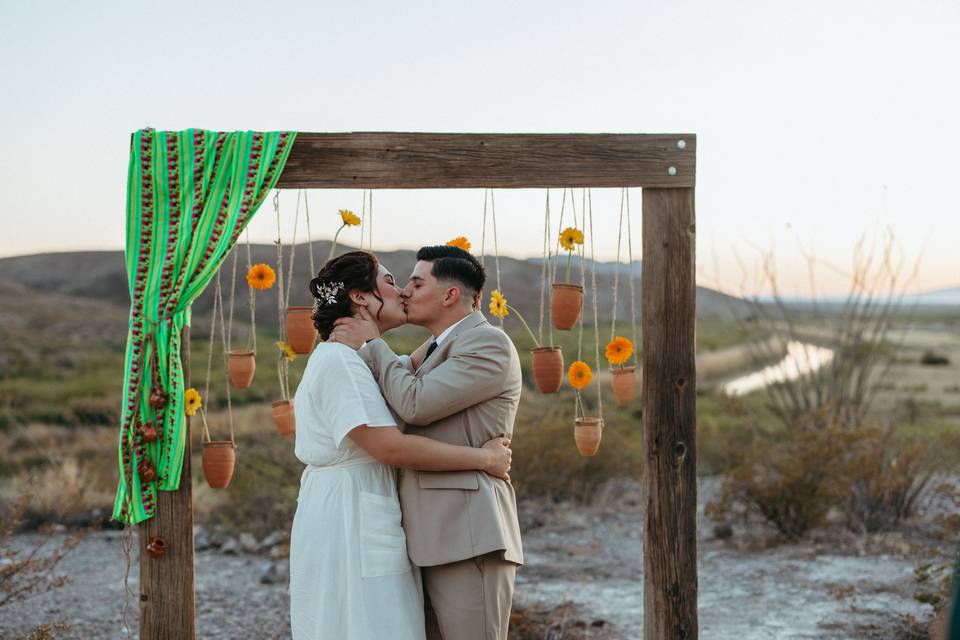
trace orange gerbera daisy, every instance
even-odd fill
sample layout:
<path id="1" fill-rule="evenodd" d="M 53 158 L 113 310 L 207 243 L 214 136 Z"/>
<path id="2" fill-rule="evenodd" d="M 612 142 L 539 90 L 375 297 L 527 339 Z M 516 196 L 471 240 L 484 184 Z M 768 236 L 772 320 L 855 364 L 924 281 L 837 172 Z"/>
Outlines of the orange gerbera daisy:
<path id="1" fill-rule="evenodd" d="M 454 246 L 462 249 L 466 251 L 469 251 L 471 247 L 471 244 L 467 238 L 463 236 L 459 236 L 447 242 L 446 245 L 450 246 Z"/>
<path id="2" fill-rule="evenodd" d="M 611 365 L 623 365 L 629 359 L 633 352 L 633 343 L 628 339 L 623 337 L 617 336 L 614 340 L 608 343 L 606 347 L 605 354 L 606 358 Z"/>
<path id="3" fill-rule="evenodd" d="M 263 262 L 252 266 L 247 272 L 246 279 L 250 287 L 259 290 L 265 290 L 271 288 L 275 281 L 276 277 L 275 273 L 271 267 Z"/>
<path id="4" fill-rule="evenodd" d="M 580 390 L 586 387 L 592 381 L 592 372 L 589 366 L 584 362 L 579 360 L 572 363 L 568 371 L 568 379 L 570 383 L 575 389 Z"/>

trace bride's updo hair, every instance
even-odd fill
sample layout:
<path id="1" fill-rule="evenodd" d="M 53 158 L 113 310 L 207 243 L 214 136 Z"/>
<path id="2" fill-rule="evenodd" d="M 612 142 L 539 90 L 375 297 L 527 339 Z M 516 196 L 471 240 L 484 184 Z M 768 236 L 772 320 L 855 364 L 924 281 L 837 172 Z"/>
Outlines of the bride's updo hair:
<path id="1" fill-rule="evenodd" d="M 327 261 L 309 285 L 310 294 L 315 298 L 312 320 L 323 341 L 327 340 L 333 329 L 334 323 L 338 318 L 353 315 L 352 305 L 348 293 L 354 290 L 364 293 L 369 293 L 382 302 L 382 298 L 377 294 L 377 279 L 379 271 L 379 262 L 375 255 L 366 251 L 350 251 Z M 379 318 L 380 309 L 376 314 Z"/>

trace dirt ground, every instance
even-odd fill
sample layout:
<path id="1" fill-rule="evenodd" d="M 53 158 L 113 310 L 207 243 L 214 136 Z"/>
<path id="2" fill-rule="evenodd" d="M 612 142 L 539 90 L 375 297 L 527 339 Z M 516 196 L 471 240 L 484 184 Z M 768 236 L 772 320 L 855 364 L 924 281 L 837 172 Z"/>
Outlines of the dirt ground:
<path id="1" fill-rule="evenodd" d="M 719 481 L 707 477 L 700 484 L 699 607 L 700 638 L 711 639 L 890 639 L 923 638 L 911 629 L 908 616 L 921 621 L 929 619 L 932 607 L 915 601 L 914 568 L 923 561 L 949 562 L 953 551 L 925 534 L 924 524 L 942 507 L 930 504 L 919 522 L 895 533 L 855 537 L 836 524 L 819 530 L 798 544 L 782 543 L 760 523 L 734 523 L 731 536 L 718 539 L 713 524 L 703 518 L 703 504 L 715 494 Z M 640 484 L 627 480 L 607 484 L 590 507 L 529 501 L 521 504 L 527 564 L 518 575 L 513 638 L 525 640 L 534 638 L 611 640 L 643 637 L 643 503 Z M 130 597 L 127 621 L 132 630 L 128 637 L 123 621 L 125 560 L 119 531 L 97 531 L 67 557 L 60 568 L 72 578 L 66 586 L 21 603 L 0 608 L 0 638 L 21 638 L 39 625 L 62 621 L 70 626 L 56 638 L 137 638 L 137 595 Z M 197 638 L 288 638 L 289 630 L 285 559 L 209 547 L 196 552 Z M 129 587 L 137 594 L 137 559 L 133 558 Z M 20 536 L 18 543 L 29 544 L 38 534 Z M 55 534 L 52 544 L 65 534 Z"/>

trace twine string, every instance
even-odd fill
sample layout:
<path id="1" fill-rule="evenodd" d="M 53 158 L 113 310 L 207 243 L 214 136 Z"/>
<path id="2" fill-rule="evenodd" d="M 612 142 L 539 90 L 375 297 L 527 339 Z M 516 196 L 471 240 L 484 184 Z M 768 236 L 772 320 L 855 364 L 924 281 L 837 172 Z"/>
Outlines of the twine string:
<path id="1" fill-rule="evenodd" d="M 598 376 L 600 371 L 600 340 L 598 314 L 598 291 L 596 277 L 596 262 L 594 250 L 595 242 L 593 226 L 592 201 L 592 190 L 587 190 L 588 201 L 590 240 L 590 253 L 592 265 L 591 275 L 592 300 L 595 338 L 595 358 Z M 601 420 L 603 416 L 602 395 L 602 386 L 598 379 L 597 384 L 598 410 L 598 414 Z"/>
<path id="2" fill-rule="evenodd" d="M 629 272 L 631 319 L 632 336 L 634 347 L 633 357 L 635 366 L 639 366 L 639 345 L 637 341 L 635 276 L 633 261 L 632 244 L 632 237 L 629 192 L 629 189 L 624 189 L 626 205 L 627 233 Z"/>

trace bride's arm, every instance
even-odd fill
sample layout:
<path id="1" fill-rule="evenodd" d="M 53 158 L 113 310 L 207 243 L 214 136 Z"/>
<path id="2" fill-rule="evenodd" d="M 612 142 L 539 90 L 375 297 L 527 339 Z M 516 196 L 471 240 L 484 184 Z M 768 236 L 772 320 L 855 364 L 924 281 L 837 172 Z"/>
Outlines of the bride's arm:
<path id="1" fill-rule="evenodd" d="M 362 424 L 347 434 L 355 443 L 381 462 L 406 469 L 433 471 L 450 471 L 479 470 L 508 481 L 512 454 L 508 447 L 510 440 L 504 437 L 493 438 L 481 448 L 452 445 L 428 438 L 401 433 L 397 427 L 368 427 Z"/>

